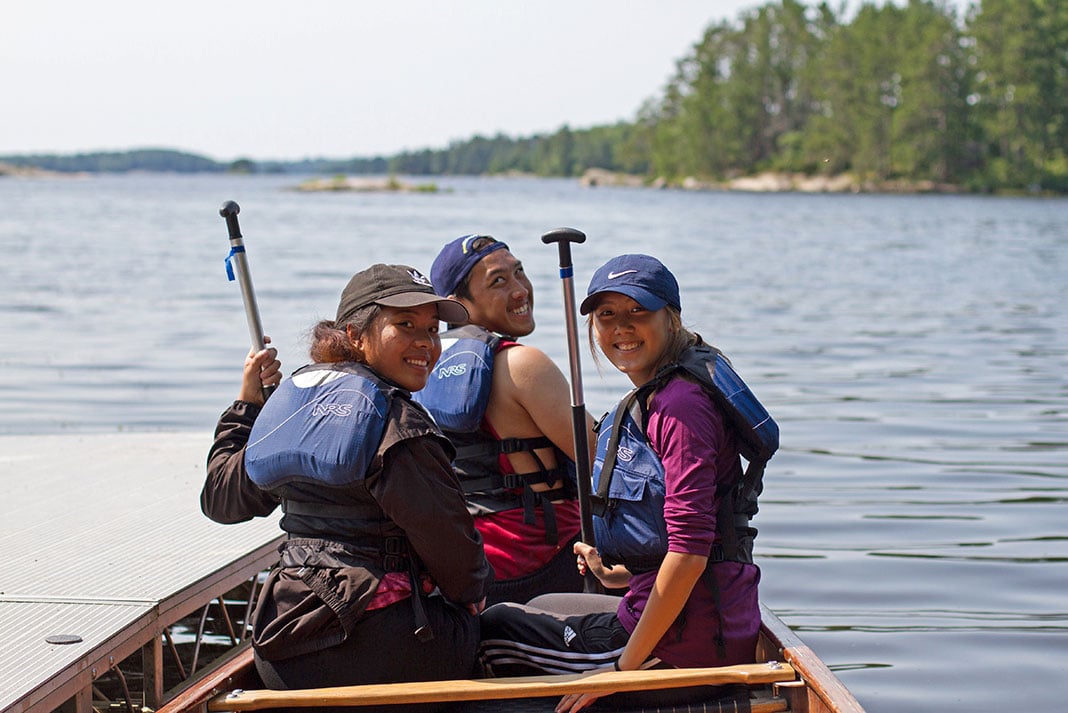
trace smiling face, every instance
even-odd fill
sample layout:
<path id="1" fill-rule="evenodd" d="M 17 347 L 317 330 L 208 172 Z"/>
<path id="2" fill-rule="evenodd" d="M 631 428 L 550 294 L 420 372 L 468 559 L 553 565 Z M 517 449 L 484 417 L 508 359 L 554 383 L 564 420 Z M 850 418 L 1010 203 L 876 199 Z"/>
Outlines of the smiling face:
<path id="1" fill-rule="evenodd" d="M 514 337 L 520 337 L 531 333 L 534 329 L 532 285 L 526 275 L 521 262 L 506 249 L 499 249 L 490 253 L 476 264 L 469 273 L 468 286 L 469 297 L 460 297 L 460 301 L 466 306 L 470 314 L 470 322 L 497 333 Z"/>
<path id="2" fill-rule="evenodd" d="M 672 324 L 667 308 L 651 311 L 647 310 L 630 297 L 614 292 L 604 292 L 600 297 L 591 313 L 594 334 L 598 347 L 618 370 L 626 374 L 634 385 L 640 385 L 650 380 L 662 364 L 673 341 Z"/>
<path id="3" fill-rule="evenodd" d="M 437 308 L 433 303 L 410 308 L 381 307 L 381 312 L 368 327 L 354 339 L 354 343 L 363 356 L 363 362 L 380 376 L 409 391 L 418 391 L 425 387 L 431 371 L 441 354 L 441 343 L 438 335 L 439 323 Z"/>

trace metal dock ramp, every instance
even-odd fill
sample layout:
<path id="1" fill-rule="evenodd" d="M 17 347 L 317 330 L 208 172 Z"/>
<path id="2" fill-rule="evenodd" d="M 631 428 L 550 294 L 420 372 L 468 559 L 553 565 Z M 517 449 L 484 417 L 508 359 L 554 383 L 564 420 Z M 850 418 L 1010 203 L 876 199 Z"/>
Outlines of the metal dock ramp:
<path id="1" fill-rule="evenodd" d="M 281 534 L 275 517 L 226 526 L 213 523 L 200 513 L 199 498 L 212 434 L 116 433 L 95 435 L 0 436 L 0 489 L 3 495 L 0 542 L 0 709 L 5 713 L 48 713 L 73 697 L 75 711 L 90 711 L 93 681 L 128 656 L 143 649 L 146 703 L 154 709 L 162 703 L 163 630 L 197 611 L 275 562 Z M 81 638 L 74 644 L 48 643 L 56 635 Z"/>

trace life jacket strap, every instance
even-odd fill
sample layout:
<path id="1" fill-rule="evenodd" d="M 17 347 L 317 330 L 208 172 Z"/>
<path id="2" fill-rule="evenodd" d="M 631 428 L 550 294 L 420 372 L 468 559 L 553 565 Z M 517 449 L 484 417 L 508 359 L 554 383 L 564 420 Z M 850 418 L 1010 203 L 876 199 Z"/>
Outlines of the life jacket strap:
<path id="1" fill-rule="evenodd" d="M 299 567 L 307 571 L 301 578 L 322 598 L 331 606 L 340 617 L 347 613 L 340 602 L 331 602 L 329 593 L 316 586 L 316 581 L 322 577 L 320 570 L 347 567 L 365 567 L 371 564 L 377 564 L 388 572 L 407 572 L 410 580 L 412 605 L 415 621 L 415 635 L 419 641 L 426 642 L 435 637 L 425 610 L 421 581 L 421 561 L 411 550 L 408 540 L 404 535 L 383 537 L 381 560 L 376 563 L 360 555 L 350 546 L 340 542 L 316 538 L 291 538 L 280 546 L 280 567 Z"/>
<path id="2" fill-rule="evenodd" d="M 369 505 L 323 503 L 282 499 L 282 512 L 287 514 L 325 518 L 352 519 L 364 519 L 377 513 L 374 507 Z"/>
<path id="3" fill-rule="evenodd" d="M 517 438 L 511 437 L 489 442 L 460 446 L 456 448 L 456 460 L 470 460 L 480 456 L 508 454 L 530 451 L 540 448 L 548 448 L 554 445 L 549 438 L 542 436 L 531 438 Z"/>
<path id="4" fill-rule="evenodd" d="M 618 446 L 622 431 L 622 424 L 623 418 L 626 413 L 636 401 L 640 388 L 634 388 L 626 394 L 617 406 L 614 416 L 610 436 L 601 470 L 597 491 L 590 496 L 591 512 L 599 517 L 604 517 L 610 507 L 609 490 L 618 452 Z M 635 422 L 644 425 L 644 419 L 638 418 Z"/>
<path id="5" fill-rule="evenodd" d="M 548 437 L 542 436 L 533 438 L 503 438 L 498 441 L 499 447 L 498 453 L 507 454 L 526 451 L 532 451 L 537 448 L 548 448 L 554 445 Z"/>

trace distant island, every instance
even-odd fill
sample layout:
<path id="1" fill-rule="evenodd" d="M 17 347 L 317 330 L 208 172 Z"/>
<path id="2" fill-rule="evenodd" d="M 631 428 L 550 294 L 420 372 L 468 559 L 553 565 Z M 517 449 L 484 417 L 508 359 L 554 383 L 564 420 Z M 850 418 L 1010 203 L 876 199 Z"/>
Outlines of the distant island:
<path id="1" fill-rule="evenodd" d="M 394 176 L 382 177 L 351 177 L 344 175 L 338 175 L 330 178 L 314 178 L 306 180 L 295 186 L 294 190 L 301 192 L 404 192 L 437 193 L 439 189 L 436 183 L 427 183 L 415 184 L 398 179 Z"/>

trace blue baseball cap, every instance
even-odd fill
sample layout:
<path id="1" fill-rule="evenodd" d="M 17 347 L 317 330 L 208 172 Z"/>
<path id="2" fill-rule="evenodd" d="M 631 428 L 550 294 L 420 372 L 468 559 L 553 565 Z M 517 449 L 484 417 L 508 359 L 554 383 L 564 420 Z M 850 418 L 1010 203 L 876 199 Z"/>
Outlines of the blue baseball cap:
<path id="1" fill-rule="evenodd" d="M 433 262 L 430 273 L 431 280 L 438 295 L 444 297 L 454 294 L 457 288 L 461 284 L 475 264 L 491 252 L 500 249 L 507 249 L 507 245 L 487 235 L 472 234 L 459 237 L 445 245 Z M 475 251 L 470 245 L 480 238 L 489 238 L 492 242 Z"/>
<path id="2" fill-rule="evenodd" d="M 588 287 L 587 296 L 580 305 L 580 313 L 584 315 L 592 311 L 599 295 L 605 292 L 616 292 L 632 298 L 647 310 L 656 311 L 668 305 L 682 311 L 677 280 L 669 270 L 656 258 L 641 254 L 624 254 L 611 259 L 595 272 Z"/>

